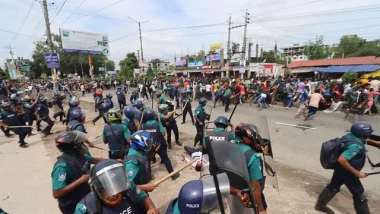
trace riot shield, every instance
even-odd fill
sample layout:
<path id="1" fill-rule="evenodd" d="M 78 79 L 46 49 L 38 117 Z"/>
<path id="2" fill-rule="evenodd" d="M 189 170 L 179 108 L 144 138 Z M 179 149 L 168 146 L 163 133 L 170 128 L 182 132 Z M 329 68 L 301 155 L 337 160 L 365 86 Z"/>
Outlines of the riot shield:
<path id="1" fill-rule="evenodd" d="M 267 155 L 263 155 L 263 159 L 264 171 L 267 178 L 273 187 L 279 191 L 277 176 L 275 168 L 274 158 L 273 153 L 272 142 L 270 138 L 269 130 L 267 120 L 268 119 L 264 116 L 254 116 L 254 117 L 251 123 L 255 125 L 257 128 L 260 135 L 261 139 L 259 139 L 262 147 L 268 146 L 268 153 Z"/>
<path id="2" fill-rule="evenodd" d="M 212 106 L 208 105 L 207 105 L 204 107 L 206 115 L 209 115 L 205 118 L 207 119 L 205 122 L 203 133 L 202 145 L 206 145 L 205 139 L 206 141 L 207 132 L 211 129 L 212 129 L 214 124 L 210 124 L 214 122 L 211 122 L 209 121 L 211 117 L 212 111 L 213 110 Z M 200 176 L 202 179 L 202 177 L 210 175 L 209 170 L 209 166 L 204 166 L 203 164 L 202 169 L 200 172 Z M 203 155 L 201 156 L 205 155 L 205 160 L 208 161 L 208 155 L 206 154 L 201 154 Z M 200 157 L 202 158 L 204 157 Z"/>
<path id="3" fill-rule="evenodd" d="M 250 195 L 251 204 L 251 208 L 247 208 L 243 206 L 238 198 L 234 196 L 231 196 L 228 201 L 229 206 L 231 213 L 237 213 L 241 214 L 246 213 L 257 213 L 256 207 L 253 195 L 253 191 L 251 186 L 250 179 L 247 166 L 245 161 L 243 152 L 238 145 L 232 143 L 227 141 L 213 141 L 211 142 L 207 141 L 207 149 L 209 157 L 210 165 L 210 174 L 213 175 L 215 184 L 217 188 L 217 193 L 219 200 L 219 205 L 222 209 L 223 206 L 221 195 L 218 189 L 218 185 L 216 175 L 220 173 L 226 173 L 230 182 L 230 186 L 235 189 L 247 191 Z M 224 212 L 221 208 L 222 213 Z"/>

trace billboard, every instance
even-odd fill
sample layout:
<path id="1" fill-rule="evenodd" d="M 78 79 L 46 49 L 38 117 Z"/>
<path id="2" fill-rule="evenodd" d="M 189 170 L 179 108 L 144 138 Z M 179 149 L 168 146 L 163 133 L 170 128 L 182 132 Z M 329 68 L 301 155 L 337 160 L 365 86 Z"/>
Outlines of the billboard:
<path id="1" fill-rule="evenodd" d="M 178 66 L 184 66 L 186 63 L 186 59 L 181 59 L 183 60 L 179 60 L 175 62 L 175 65 Z"/>
<path id="2" fill-rule="evenodd" d="M 220 60 L 220 54 L 214 54 L 206 56 L 206 60 L 207 62 L 212 61 L 216 61 Z"/>
<path id="3" fill-rule="evenodd" d="M 60 29 L 60 32 L 62 43 L 63 52 L 68 53 L 90 54 L 107 55 L 109 54 L 109 43 L 107 34 L 99 34 L 81 31 L 72 30 L 66 29 Z"/>
<path id="4" fill-rule="evenodd" d="M 223 45 L 222 43 L 215 43 L 210 45 L 210 50 L 217 50 L 222 49 Z"/>
<path id="5" fill-rule="evenodd" d="M 193 61 L 195 62 L 190 62 L 188 63 L 188 67 L 199 67 L 204 65 L 203 61 Z"/>
<path id="6" fill-rule="evenodd" d="M 7 66 L 10 78 L 13 79 L 17 79 L 18 75 L 17 75 L 14 63 L 14 61 L 9 61 L 11 62 L 7 62 Z"/>
<path id="7" fill-rule="evenodd" d="M 45 62 L 46 62 L 48 68 L 58 68 L 60 67 L 60 63 L 59 58 L 57 53 L 44 53 Z"/>

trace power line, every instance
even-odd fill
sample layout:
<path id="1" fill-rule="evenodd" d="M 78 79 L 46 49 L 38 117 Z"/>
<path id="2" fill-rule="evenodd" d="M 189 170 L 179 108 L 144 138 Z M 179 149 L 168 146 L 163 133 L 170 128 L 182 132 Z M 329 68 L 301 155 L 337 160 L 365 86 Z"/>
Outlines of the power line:
<path id="1" fill-rule="evenodd" d="M 61 6 L 58 11 L 52 19 L 51 18 L 50 24 L 52 24 L 54 20 L 58 15 L 64 6 L 66 4 L 67 0 L 64 0 L 63 4 Z"/>
<path id="2" fill-rule="evenodd" d="M 15 32 L 2 29 L 0 29 L 0 31 L 5 32 L 12 34 L 23 36 L 30 37 L 37 37 L 35 36 L 29 35 Z"/>
<path id="3" fill-rule="evenodd" d="M 28 11 L 22 23 L 17 32 L 9 44 L 12 44 L 17 37 L 18 35 L 22 35 L 20 34 L 19 33 L 24 25 L 26 21 L 29 16 L 32 9 L 34 5 L 35 1 L 33 0 L 31 5 L 30 6 Z"/>
<path id="4" fill-rule="evenodd" d="M 67 22 L 72 16 L 83 4 L 86 0 L 83 0 L 77 7 L 69 16 L 60 26 L 61 26 Z"/>

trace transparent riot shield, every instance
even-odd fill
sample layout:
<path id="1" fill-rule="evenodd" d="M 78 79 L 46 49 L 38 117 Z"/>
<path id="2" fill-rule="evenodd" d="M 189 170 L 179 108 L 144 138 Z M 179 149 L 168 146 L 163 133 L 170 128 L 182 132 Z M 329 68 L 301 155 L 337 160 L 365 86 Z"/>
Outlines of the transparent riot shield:
<path id="1" fill-rule="evenodd" d="M 219 187 L 218 181 L 216 178 L 217 174 L 222 173 L 226 173 L 230 182 L 230 187 L 240 191 L 244 191 L 250 193 L 251 207 L 247 208 L 243 206 L 238 198 L 234 196 L 230 196 L 228 201 L 229 207 L 231 213 L 237 213 L 241 214 L 246 213 L 257 213 L 257 212 L 253 195 L 253 190 L 251 186 L 250 181 L 248 170 L 245 159 L 244 158 L 244 154 L 240 147 L 237 145 L 227 141 L 213 141 L 211 142 L 207 141 L 207 151 L 209 156 L 210 166 L 210 173 L 214 178 L 215 185 L 217 190 L 217 194 L 220 208 L 222 213 L 224 213 L 223 206 L 222 196 Z"/>
<path id="2" fill-rule="evenodd" d="M 272 143 L 273 143 L 270 138 L 269 130 L 267 120 L 268 119 L 264 116 L 254 116 L 250 123 L 256 126 L 260 135 L 259 141 L 260 140 L 261 147 L 268 147 L 268 154 L 264 155 L 263 153 L 263 158 L 264 172 L 266 176 L 266 179 L 270 182 L 273 187 L 279 191 L 279 189 L 276 170 L 275 169 L 275 165 L 273 152 Z"/>

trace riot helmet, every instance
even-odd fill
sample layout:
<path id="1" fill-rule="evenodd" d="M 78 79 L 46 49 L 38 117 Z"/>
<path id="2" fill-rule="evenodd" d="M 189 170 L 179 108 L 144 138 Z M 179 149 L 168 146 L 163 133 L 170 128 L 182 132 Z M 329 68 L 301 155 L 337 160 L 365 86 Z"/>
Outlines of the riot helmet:
<path id="1" fill-rule="evenodd" d="M 145 131 L 140 130 L 131 135 L 131 147 L 136 150 L 138 151 L 142 151 L 146 152 L 149 151 L 151 144 L 152 146 L 152 141 L 153 139 L 149 133 Z"/>
<path id="2" fill-rule="evenodd" d="M 151 120 L 155 120 L 156 116 L 156 115 L 153 109 L 149 108 L 145 110 L 144 116 L 143 120 L 146 121 Z"/>
<path id="3" fill-rule="evenodd" d="M 9 110 L 11 106 L 12 105 L 8 102 L 3 102 L 1 106 L 4 110 Z"/>
<path id="4" fill-rule="evenodd" d="M 18 99 L 17 94 L 11 94 L 10 97 L 10 101 L 18 101 Z"/>
<path id="5" fill-rule="evenodd" d="M 79 152 L 80 150 L 81 143 L 85 142 L 87 140 L 87 136 L 85 133 L 78 131 L 74 130 L 76 131 L 68 131 L 59 135 L 55 138 L 56 146 L 61 152 L 67 152 L 72 153 Z"/>
<path id="6" fill-rule="evenodd" d="M 142 101 L 143 100 L 138 99 L 134 104 L 133 106 L 140 110 L 144 107 L 144 105 Z"/>
<path id="7" fill-rule="evenodd" d="M 100 200 L 104 203 L 109 206 L 115 206 L 119 205 L 122 201 L 122 193 L 132 187 L 129 178 L 128 178 L 124 164 L 119 162 L 115 160 L 108 159 L 102 161 L 98 163 L 91 169 L 90 174 L 89 184 L 92 191 L 96 196 Z"/>
<path id="8" fill-rule="evenodd" d="M 82 110 L 79 108 L 75 108 L 74 110 L 70 111 L 70 118 L 74 120 L 84 121 L 86 116 L 86 113 Z"/>
<path id="9" fill-rule="evenodd" d="M 124 110 L 123 112 L 124 112 L 125 117 L 126 117 L 131 120 L 134 119 L 135 115 L 135 108 L 131 106 L 127 106 Z"/>
<path id="10" fill-rule="evenodd" d="M 207 103 L 207 99 L 203 97 L 199 99 L 199 103 L 203 108 Z"/>
<path id="11" fill-rule="evenodd" d="M 224 128 L 224 129 L 228 127 L 228 120 L 227 118 L 223 116 L 219 116 L 214 122 L 214 123 L 217 128 L 221 127 L 219 128 Z"/>
<path id="12" fill-rule="evenodd" d="M 191 214 L 206 213 L 219 209 L 219 205 L 218 200 L 216 194 L 216 189 L 214 181 L 212 176 L 208 176 L 200 179 L 191 181 L 183 185 L 179 193 L 178 199 L 178 203 L 179 209 L 181 213 Z M 219 185 L 219 189 L 223 198 L 226 202 L 226 200 L 230 193 L 230 186 L 228 177 L 226 173 L 222 173 L 217 175 Z"/>
<path id="13" fill-rule="evenodd" d="M 106 98 L 112 99 L 112 95 L 110 93 L 106 95 Z"/>
<path id="14" fill-rule="evenodd" d="M 42 95 L 38 97 L 38 103 L 41 104 L 46 104 L 47 102 L 47 98 L 43 95 Z"/>
<path id="15" fill-rule="evenodd" d="M 107 120 L 112 123 L 114 122 L 118 122 L 119 120 L 119 123 L 122 119 L 122 116 L 119 111 L 115 110 L 112 110 L 108 112 L 106 116 Z"/>
<path id="16" fill-rule="evenodd" d="M 70 100 L 69 103 L 69 107 L 71 108 L 78 107 L 79 104 L 77 100 Z"/>
<path id="17" fill-rule="evenodd" d="M 250 146 L 254 146 L 256 144 L 260 144 L 262 139 L 261 138 L 261 137 L 256 126 L 252 124 L 243 123 L 239 123 L 241 124 L 238 124 L 235 131 L 235 135 L 241 142 Z"/>
<path id="18" fill-rule="evenodd" d="M 351 128 L 350 132 L 356 136 L 361 137 L 367 138 L 371 135 L 373 131 L 372 127 L 369 123 L 362 121 L 361 121 L 354 123 L 351 127 Z"/>
<path id="19" fill-rule="evenodd" d="M 168 105 L 166 104 L 160 104 L 158 108 L 159 112 L 163 114 L 166 114 L 168 110 Z"/>

